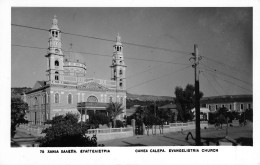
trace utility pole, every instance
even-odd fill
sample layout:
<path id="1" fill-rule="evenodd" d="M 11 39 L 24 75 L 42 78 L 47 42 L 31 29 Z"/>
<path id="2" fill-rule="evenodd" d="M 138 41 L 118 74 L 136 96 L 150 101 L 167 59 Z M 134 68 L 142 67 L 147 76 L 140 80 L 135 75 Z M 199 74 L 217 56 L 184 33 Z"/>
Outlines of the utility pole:
<path id="1" fill-rule="evenodd" d="M 47 94 L 46 89 L 44 90 L 45 94 L 45 100 L 44 98 L 45 102 L 44 104 L 45 106 L 45 123 L 47 120 L 47 104 L 46 106 L 47 102 Z"/>
<path id="2" fill-rule="evenodd" d="M 154 112 L 156 118 L 156 99 L 154 102 Z"/>
<path id="3" fill-rule="evenodd" d="M 194 46 L 194 51 L 192 59 L 194 59 L 194 63 L 193 66 L 195 70 L 195 107 L 196 125 L 196 146 L 200 146 L 201 145 L 201 141 L 200 124 L 200 104 L 199 87 L 199 60 L 201 60 L 201 57 L 199 57 L 198 46 L 196 43 Z"/>

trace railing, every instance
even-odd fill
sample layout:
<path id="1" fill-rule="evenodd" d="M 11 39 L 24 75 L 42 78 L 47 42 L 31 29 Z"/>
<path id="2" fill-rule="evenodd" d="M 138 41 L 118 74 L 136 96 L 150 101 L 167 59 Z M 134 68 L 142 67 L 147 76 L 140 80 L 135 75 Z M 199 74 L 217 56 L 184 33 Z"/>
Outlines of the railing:
<path id="1" fill-rule="evenodd" d="M 120 132 L 124 132 L 133 131 L 133 128 L 131 127 L 127 127 L 129 128 L 113 128 L 99 129 L 89 129 L 87 130 L 87 134 L 100 134 L 111 133 Z"/>
<path id="2" fill-rule="evenodd" d="M 195 122 L 188 122 L 186 123 L 169 123 L 169 126 L 172 127 L 185 126 L 195 125 Z M 208 121 L 200 121 L 200 124 L 208 124 Z"/>

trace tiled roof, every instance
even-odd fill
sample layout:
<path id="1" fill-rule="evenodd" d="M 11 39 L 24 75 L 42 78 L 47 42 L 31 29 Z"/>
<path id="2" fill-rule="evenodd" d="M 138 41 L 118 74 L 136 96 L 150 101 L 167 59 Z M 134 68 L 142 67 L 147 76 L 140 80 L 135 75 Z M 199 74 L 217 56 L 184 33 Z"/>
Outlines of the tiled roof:
<path id="1" fill-rule="evenodd" d="M 176 107 L 177 109 L 176 104 L 169 104 L 159 107 L 159 109 L 176 109 Z"/>
<path id="2" fill-rule="evenodd" d="M 251 95 L 229 95 L 225 96 L 211 97 L 202 98 L 200 102 L 201 104 L 218 103 L 224 103 L 241 102 L 252 102 L 253 100 L 253 96 Z"/>

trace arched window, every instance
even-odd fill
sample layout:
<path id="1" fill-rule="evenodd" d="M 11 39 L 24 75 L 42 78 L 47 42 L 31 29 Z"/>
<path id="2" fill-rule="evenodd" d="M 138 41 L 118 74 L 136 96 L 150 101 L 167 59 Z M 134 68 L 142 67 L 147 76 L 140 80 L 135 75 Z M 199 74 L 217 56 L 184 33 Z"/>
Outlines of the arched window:
<path id="1" fill-rule="evenodd" d="M 57 60 L 55 60 L 55 66 L 59 66 L 59 61 Z"/>
<path id="2" fill-rule="evenodd" d="M 68 96 L 68 104 L 72 104 L 72 95 L 70 93 Z"/>
<path id="3" fill-rule="evenodd" d="M 244 109 L 244 105 L 242 104 L 240 104 L 240 109 L 243 110 Z"/>
<path id="4" fill-rule="evenodd" d="M 38 105 L 38 100 L 36 96 L 34 100 L 34 105 Z"/>
<path id="5" fill-rule="evenodd" d="M 56 75 L 55 76 L 55 80 L 59 80 L 59 75 L 58 77 L 59 72 L 56 71 L 55 73 Z"/>
<path id="6" fill-rule="evenodd" d="M 59 94 L 57 93 L 55 93 L 55 103 L 59 103 Z"/>
<path id="7" fill-rule="evenodd" d="M 122 75 L 123 73 L 123 72 L 120 68 L 119 74 Z"/>
<path id="8" fill-rule="evenodd" d="M 98 102 L 98 99 L 94 96 L 90 96 L 87 98 L 87 102 Z"/>
<path id="9" fill-rule="evenodd" d="M 123 85 L 122 81 L 121 83 L 120 81 L 119 86 L 122 87 Z"/>
<path id="10" fill-rule="evenodd" d="M 112 96 L 110 96 L 109 99 L 110 102 L 114 101 L 113 100 Z"/>

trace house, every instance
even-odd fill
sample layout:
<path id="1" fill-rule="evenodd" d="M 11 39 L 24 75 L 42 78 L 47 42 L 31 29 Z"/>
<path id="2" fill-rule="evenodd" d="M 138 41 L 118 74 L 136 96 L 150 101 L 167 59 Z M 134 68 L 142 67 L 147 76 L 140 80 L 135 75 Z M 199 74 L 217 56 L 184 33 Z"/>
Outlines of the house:
<path id="1" fill-rule="evenodd" d="M 251 95 L 224 95 L 226 96 L 222 96 L 206 97 L 202 98 L 200 102 L 201 106 L 207 108 L 211 111 L 209 112 L 213 112 L 222 107 L 226 107 L 229 111 L 235 111 L 241 113 L 245 110 L 248 109 L 252 109 L 253 107 L 253 96 Z"/>

